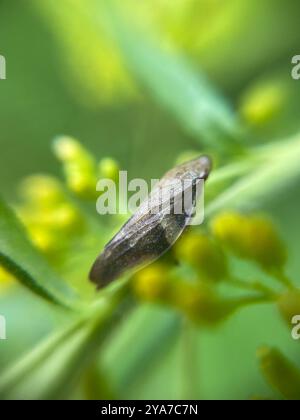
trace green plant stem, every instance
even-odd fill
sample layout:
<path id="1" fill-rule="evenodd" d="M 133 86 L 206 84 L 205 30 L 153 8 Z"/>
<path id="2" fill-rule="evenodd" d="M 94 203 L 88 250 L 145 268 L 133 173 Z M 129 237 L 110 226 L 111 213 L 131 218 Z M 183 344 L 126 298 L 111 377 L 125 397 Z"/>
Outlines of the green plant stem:
<path id="1" fill-rule="evenodd" d="M 273 298 L 272 300 L 268 297 L 263 294 L 260 295 L 248 296 L 246 296 L 242 297 L 237 300 L 237 307 L 242 307 L 254 304 L 269 303 L 273 302 Z"/>
<path id="2" fill-rule="evenodd" d="M 266 286 L 261 282 L 257 281 L 252 282 L 244 281 L 235 277 L 231 277 L 227 279 L 228 283 L 236 287 L 251 291 L 262 292 L 265 296 L 265 297 L 271 300 L 275 300 L 278 298 L 278 294 L 270 288 Z"/>
<path id="3" fill-rule="evenodd" d="M 198 365 L 199 355 L 199 344 L 192 325 L 190 320 L 184 317 L 182 324 L 182 336 L 181 334 L 182 342 L 182 385 L 182 399 L 199 399 L 199 388 L 196 374 L 197 376 L 199 373 Z"/>
<path id="4" fill-rule="evenodd" d="M 132 340 L 134 357 L 132 358 L 132 353 L 128 354 L 127 351 L 128 347 L 127 342 L 115 353 L 106 360 L 106 369 L 116 371 L 117 380 L 114 386 L 114 391 L 119 395 L 124 395 L 124 391 L 132 390 L 146 381 L 148 376 L 152 374 L 153 369 L 159 369 L 163 360 L 166 356 L 174 347 L 178 341 L 181 330 L 181 325 L 182 318 L 178 313 L 172 312 L 168 312 L 168 316 L 151 319 L 152 326 L 145 318 L 144 320 L 147 330 L 146 334 L 140 329 L 132 333 L 131 338 Z"/>
<path id="5" fill-rule="evenodd" d="M 72 386 L 76 384 L 75 379 L 91 362 L 99 350 L 99 347 L 103 342 L 114 330 L 115 326 L 119 324 L 120 319 L 134 306 L 134 301 L 131 295 L 127 282 L 117 282 L 116 285 L 103 292 L 98 301 L 74 320 L 72 324 L 55 334 L 46 341 L 40 344 L 27 355 L 2 374 L 0 381 L 0 396 L 7 398 L 36 399 L 55 398 L 59 396 Z M 47 370 L 47 384 L 40 380 Z"/>
<path id="6" fill-rule="evenodd" d="M 292 281 L 287 276 L 283 271 L 276 270 L 271 272 L 272 277 L 279 281 L 282 284 L 290 289 L 292 289 L 295 287 Z"/>
<path id="7" fill-rule="evenodd" d="M 224 182 L 248 173 L 257 166 L 257 160 L 253 159 L 252 155 L 250 155 L 241 161 L 232 163 L 217 169 L 213 171 L 209 178 L 209 189 L 212 189 L 224 184 Z"/>

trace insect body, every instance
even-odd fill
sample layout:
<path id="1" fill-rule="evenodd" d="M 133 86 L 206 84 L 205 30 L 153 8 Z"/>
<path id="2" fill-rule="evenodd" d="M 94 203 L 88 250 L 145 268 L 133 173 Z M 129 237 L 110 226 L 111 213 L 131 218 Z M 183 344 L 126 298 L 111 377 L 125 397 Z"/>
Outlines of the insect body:
<path id="1" fill-rule="evenodd" d="M 211 161 L 207 156 L 202 156 L 178 166 L 167 172 L 155 186 L 148 197 L 140 206 L 137 211 L 106 246 L 95 262 L 90 273 L 90 280 L 97 284 L 98 288 L 103 287 L 129 270 L 137 269 L 155 260 L 168 250 L 178 238 L 192 218 L 199 192 L 198 186 L 206 180 L 211 170 Z"/>

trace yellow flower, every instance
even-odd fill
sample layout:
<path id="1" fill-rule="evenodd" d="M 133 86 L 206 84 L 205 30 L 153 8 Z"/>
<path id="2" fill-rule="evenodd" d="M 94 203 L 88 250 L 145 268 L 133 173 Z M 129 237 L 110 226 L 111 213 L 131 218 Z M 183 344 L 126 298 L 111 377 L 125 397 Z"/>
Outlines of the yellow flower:
<path id="1" fill-rule="evenodd" d="M 113 181 L 117 182 L 119 177 L 119 166 L 117 162 L 113 159 L 108 157 L 109 158 L 105 158 L 101 159 L 98 165 L 99 178 L 105 178 L 113 180 Z"/>
<path id="2" fill-rule="evenodd" d="M 150 265 L 136 273 L 133 277 L 131 281 L 133 291 L 139 298 L 143 300 L 158 301 L 164 299 L 167 295 L 170 289 L 171 285 L 171 281 L 168 267 L 165 265 L 157 262 Z"/>
<path id="3" fill-rule="evenodd" d="M 249 216 L 242 215 L 234 212 L 228 212 L 216 216 L 212 222 L 211 227 L 216 238 L 238 256 L 243 258 L 253 260 L 263 268 L 268 271 L 275 269 L 281 270 L 286 261 L 286 250 L 277 233 L 272 223 L 263 217 Z"/>
<path id="4" fill-rule="evenodd" d="M 83 198 L 92 198 L 96 197 L 96 192 L 97 174 L 95 161 L 92 155 L 74 138 L 66 136 L 61 136 L 56 139 L 54 143 L 54 152 L 58 159 L 62 162 L 67 183 L 68 186 L 71 191 Z"/>
<path id="5" fill-rule="evenodd" d="M 211 228 L 213 233 L 217 239 L 231 249 L 235 253 L 240 256 L 244 257 L 248 256 L 249 250 L 249 246 L 248 219 L 240 214 L 233 212 L 227 212 L 219 215 L 214 218 L 211 224 Z"/>
<path id="6" fill-rule="evenodd" d="M 271 83 L 259 84 L 253 88 L 250 89 L 244 96 L 241 107 L 241 113 L 247 122 L 254 125 L 261 125 L 276 117 L 284 105 L 286 90 L 282 85 L 273 82 Z"/>
<path id="7" fill-rule="evenodd" d="M 0 292 L 4 291 L 11 286 L 14 282 L 14 277 L 8 272 L 0 265 Z"/>
<path id="8" fill-rule="evenodd" d="M 268 270 L 268 269 L 277 268 L 281 269 L 286 261 L 286 249 L 284 245 L 280 239 L 276 231 L 274 225 L 270 221 L 263 218 L 253 217 L 250 223 L 250 240 L 252 248 L 253 258 L 263 267 Z"/>
<path id="9" fill-rule="evenodd" d="M 278 308 L 282 316 L 288 324 L 290 326 L 291 326 L 291 322 L 293 317 L 296 315 L 300 315 L 300 290 L 290 290 L 281 295 L 278 301 Z"/>
<path id="10" fill-rule="evenodd" d="M 22 197 L 28 204 L 36 207 L 43 208 L 47 208 L 55 206 L 63 200 L 64 198 L 62 187 L 59 182 L 53 177 L 45 175 L 33 175 L 26 178 L 21 182 L 19 190 Z"/>
<path id="11" fill-rule="evenodd" d="M 209 236 L 202 233 L 194 233 L 188 232 L 175 244 L 175 254 L 178 259 L 186 262 L 196 269 L 199 274 L 201 279 L 216 282 L 221 280 L 227 276 L 227 262 L 224 254 L 219 246 Z"/>
<path id="12" fill-rule="evenodd" d="M 53 145 L 54 151 L 57 157 L 63 162 L 73 162 L 82 158 L 86 159 L 90 159 L 89 155 L 87 155 L 86 151 L 82 148 L 81 144 L 75 139 L 69 136 L 60 136 L 55 140 Z"/>
<path id="13" fill-rule="evenodd" d="M 54 232 L 37 225 L 33 225 L 28 227 L 29 236 L 36 247 L 46 254 L 52 254 L 56 252 L 61 245 L 62 239 L 58 240 L 57 236 Z"/>
<path id="14" fill-rule="evenodd" d="M 237 306 L 232 304 L 231 303 L 221 299 L 211 288 L 203 284 L 197 284 L 182 280 L 177 280 L 172 286 L 172 292 L 170 302 L 177 308 L 183 312 L 192 320 L 197 323 L 205 325 L 213 325 L 225 319 Z"/>
<path id="15" fill-rule="evenodd" d="M 23 201 L 16 209 L 17 213 L 23 222 L 33 243 L 44 253 L 51 257 L 58 256 L 62 248 L 71 243 L 74 237 L 83 231 L 86 225 L 83 217 L 81 213 L 68 199 L 61 184 L 55 178 L 42 175 L 30 176 L 22 182 L 20 190 Z M 65 151 L 64 157 L 70 157 L 70 150 Z"/>
<path id="16" fill-rule="evenodd" d="M 97 19 L 97 25 L 91 17 L 91 2 L 87 0 L 64 0 L 58 8 L 55 2 L 34 0 L 36 6 L 45 17 L 46 21 L 57 40 L 61 55 L 66 65 L 67 74 L 62 73 L 76 99 L 89 106 L 97 107 L 101 104 L 114 102 L 120 98 L 136 97 L 136 91 L 133 80 L 124 65 L 124 61 L 117 45 L 107 27 L 107 20 L 103 19 L 106 12 L 106 2 L 98 1 L 96 6 L 100 19 Z"/>

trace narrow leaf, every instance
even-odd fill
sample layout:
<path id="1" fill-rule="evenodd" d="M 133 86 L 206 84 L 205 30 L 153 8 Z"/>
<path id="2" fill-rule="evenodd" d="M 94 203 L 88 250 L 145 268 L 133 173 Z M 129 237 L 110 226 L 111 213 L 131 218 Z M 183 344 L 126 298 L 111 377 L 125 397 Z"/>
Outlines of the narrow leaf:
<path id="1" fill-rule="evenodd" d="M 239 124 L 232 110 L 226 101 L 212 86 L 206 78 L 199 70 L 195 71 L 191 65 L 183 58 L 162 50 L 159 46 L 146 39 L 144 34 L 135 31 L 130 24 L 121 18 L 118 9 L 113 2 L 107 2 L 107 21 L 110 22 L 112 34 L 120 48 L 121 52 L 128 67 L 154 98 L 174 115 L 179 123 L 190 133 L 194 135 L 205 145 L 225 150 L 232 144 L 236 145 L 240 130 Z M 103 11 L 95 1 L 95 6 L 91 19 L 97 22 L 100 29 L 103 20 Z"/>
<path id="2" fill-rule="evenodd" d="M 74 299 L 73 291 L 54 273 L 44 258 L 35 248 L 28 238 L 22 225 L 11 209 L 0 198 L 0 264 L 18 280 L 25 286 L 35 293 L 51 302 L 65 307 L 69 307 Z"/>
<path id="3" fill-rule="evenodd" d="M 76 381 L 86 366 L 90 364 L 97 353 L 98 348 L 110 333 L 114 332 L 114 327 L 127 310 L 131 310 L 132 304 L 127 287 L 123 285 L 109 294 L 104 294 L 93 308 L 83 313 L 69 325 L 60 331 L 55 333 L 10 367 L 0 377 L 0 399 L 56 399 L 68 394 L 72 387 L 76 385 Z"/>
<path id="4" fill-rule="evenodd" d="M 258 208 L 262 202 L 279 191 L 292 184 L 300 175 L 300 167 L 299 163 L 300 149 L 300 135 L 298 134 L 293 138 L 265 146 L 252 150 L 253 155 L 256 157 L 256 164 L 245 174 L 235 182 L 215 199 L 208 204 L 206 210 L 206 215 L 209 216 L 227 207 L 238 208 Z"/>

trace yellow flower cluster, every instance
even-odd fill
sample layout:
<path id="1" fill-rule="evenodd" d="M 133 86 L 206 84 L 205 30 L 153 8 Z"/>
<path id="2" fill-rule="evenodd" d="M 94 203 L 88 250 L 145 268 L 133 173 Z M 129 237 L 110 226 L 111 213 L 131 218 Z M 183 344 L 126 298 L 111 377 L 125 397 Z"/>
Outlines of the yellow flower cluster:
<path id="1" fill-rule="evenodd" d="M 200 281 L 192 282 L 176 274 L 170 265 L 163 264 L 158 261 L 145 268 L 134 275 L 131 280 L 132 289 L 136 296 L 142 300 L 157 303 L 161 303 L 172 307 L 182 312 L 196 323 L 211 325 L 222 320 L 237 308 L 235 302 L 228 301 L 220 298 L 210 285 Z"/>
<path id="2" fill-rule="evenodd" d="M 250 88 L 245 94 L 242 100 L 240 111 L 245 121 L 254 126 L 260 126 L 273 120 L 283 108 L 285 106 L 287 94 L 287 89 L 282 83 L 270 81 L 270 82 L 260 83 Z"/>
<path id="3" fill-rule="evenodd" d="M 226 251 L 230 252 L 237 256 L 254 262 L 271 275 L 274 271 L 281 270 L 286 260 L 285 248 L 278 236 L 273 224 L 267 219 L 260 216 L 248 216 L 235 212 L 228 212 L 217 215 L 210 224 L 210 233 L 191 229 L 184 234 L 171 250 L 173 257 L 180 262 L 180 269 L 166 263 L 156 262 L 135 274 L 132 280 L 132 288 L 136 295 L 142 300 L 157 302 L 169 305 L 180 310 L 196 322 L 211 324 L 222 320 L 240 306 L 251 302 L 251 295 L 247 297 L 233 300 L 221 298 L 216 287 L 219 282 L 231 280 L 231 276 Z M 253 291 L 269 294 L 272 299 L 272 292 L 260 284 L 254 284 Z M 293 308 L 291 309 L 291 296 L 288 297 L 290 310 L 293 312 L 299 307 L 299 303 L 293 294 Z M 286 311 L 286 299 L 283 294 L 280 306 L 282 311 Z M 247 287 L 247 282 L 240 281 L 241 285 Z"/>
<path id="4" fill-rule="evenodd" d="M 95 228 L 84 206 L 80 208 L 80 201 L 85 200 L 89 202 L 97 197 L 96 187 L 98 179 L 105 178 L 118 182 L 119 166 L 113 158 L 103 158 L 98 162 L 83 146 L 80 142 L 71 137 L 62 136 L 54 140 L 53 148 L 55 154 L 62 164 L 66 182 L 66 186 L 53 176 L 39 175 L 30 176 L 22 181 L 19 188 L 20 199 L 16 207 L 16 211 L 26 228 L 30 238 L 35 245 L 58 270 L 62 270 L 64 276 L 75 282 L 81 271 L 76 269 L 76 265 L 87 272 L 89 261 L 88 251 L 94 246 L 95 239 L 99 244 L 99 237 L 95 238 Z M 11 277 L 0 268 L 0 279 L 1 287 L 10 284 Z M 87 256 L 81 255 L 76 257 L 76 264 L 72 257 L 75 249 L 79 253 L 83 246 L 87 251 Z"/>
<path id="5" fill-rule="evenodd" d="M 191 232 L 185 235 L 175 244 L 174 250 L 175 254 L 179 261 L 185 262 L 193 267 L 198 273 L 200 278 L 206 281 L 218 282 L 227 277 L 228 273 L 227 261 L 224 253 L 221 247 L 217 244 L 215 240 L 208 235 L 200 232 L 195 233 Z"/>
<path id="6" fill-rule="evenodd" d="M 295 289 L 291 289 L 286 292 L 282 294 L 279 298 L 278 302 L 278 306 L 280 313 L 289 326 L 290 328 L 292 320 L 295 315 L 300 315 L 300 290 Z"/>
<path id="7" fill-rule="evenodd" d="M 216 238 L 226 247 L 239 257 L 251 260 L 257 263 L 265 270 L 269 272 L 276 269 L 281 270 L 286 262 L 286 249 L 278 235 L 273 224 L 266 218 L 258 216 L 247 216 L 234 212 L 226 212 L 216 217 L 211 224 L 212 230 Z"/>
<path id="8" fill-rule="evenodd" d="M 97 164 L 93 156 L 74 138 L 66 136 L 61 136 L 54 141 L 54 152 L 58 159 L 62 162 L 66 179 L 67 185 L 70 190 L 81 198 L 86 199 L 94 199 L 96 196 L 96 185 L 99 178 L 108 178 L 117 181 L 118 178 L 119 166 L 116 161 L 110 158 L 104 158 Z"/>
<path id="9" fill-rule="evenodd" d="M 28 230 L 30 236 L 35 245 L 48 256 L 57 255 L 61 249 L 68 243 L 70 239 L 84 228 L 84 221 L 79 211 L 67 197 L 62 186 L 59 181 L 52 177 L 39 175 L 29 177 L 23 181 L 20 187 L 20 191 L 22 198 L 22 204 L 17 209 L 17 211 Z"/>
<path id="10" fill-rule="evenodd" d="M 251 299 L 225 299 L 220 296 L 218 286 L 220 282 L 233 280 L 228 261 L 228 252 L 253 262 L 270 274 L 283 279 L 283 268 L 286 261 L 286 250 L 271 222 L 261 216 L 245 215 L 235 212 L 226 212 L 218 215 L 211 221 L 208 231 L 189 228 L 168 253 L 169 258 L 163 258 L 141 270 L 132 277 L 131 284 L 134 294 L 142 300 L 166 304 L 179 310 L 196 322 L 206 324 L 213 324 L 224 319 L 236 309 L 244 304 L 251 303 Z M 41 175 L 31 176 L 23 181 L 20 189 L 22 201 L 16 210 L 24 223 L 34 244 L 54 263 L 69 259 L 73 244 L 76 247 L 87 238 L 93 242 L 94 231 L 89 229 L 89 220 L 74 202 L 71 193 L 84 200 L 95 199 L 97 179 L 108 178 L 118 182 L 119 164 L 111 158 L 104 158 L 99 162 L 75 139 L 63 135 L 54 141 L 54 152 L 62 163 L 65 175 L 67 189 L 55 178 Z M 284 318 L 290 321 L 291 316 L 300 311 L 299 293 L 291 288 L 288 292 L 281 294 L 278 303 L 279 310 Z M 254 291 L 268 294 L 268 290 L 263 285 L 255 286 Z M 9 279 L 6 273 L 0 270 L 0 279 Z M 180 262 L 177 266 L 174 261 Z"/>
<path id="11" fill-rule="evenodd" d="M 68 188 L 73 192 L 84 198 L 95 197 L 95 187 L 97 179 L 96 172 L 96 165 L 93 158 L 82 146 L 78 141 L 70 137 L 63 136 L 56 139 L 54 143 L 54 152 L 58 159 L 62 162 L 67 183 Z"/>
<path id="12" fill-rule="evenodd" d="M 57 41 L 61 54 L 67 68 L 67 77 L 63 74 L 70 88 L 76 99 L 89 106 L 96 107 L 100 104 L 114 102 L 123 98 L 136 97 L 136 90 L 132 79 L 125 66 L 117 44 L 112 37 L 104 18 L 106 2 L 101 1 L 97 2 L 97 7 L 102 18 L 95 23 L 90 12 L 93 6 L 91 0 L 64 0 L 58 8 L 55 2 L 34 0 L 33 2 L 49 24 Z"/>

